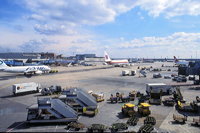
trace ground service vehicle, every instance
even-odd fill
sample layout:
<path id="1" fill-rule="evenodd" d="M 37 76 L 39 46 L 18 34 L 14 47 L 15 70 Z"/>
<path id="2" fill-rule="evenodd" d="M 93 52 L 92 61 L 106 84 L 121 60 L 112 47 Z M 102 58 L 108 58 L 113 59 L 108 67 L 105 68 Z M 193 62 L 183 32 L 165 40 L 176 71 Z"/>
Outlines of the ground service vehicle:
<path id="1" fill-rule="evenodd" d="M 195 76 L 190 76 L 189 75 L 188 80 L 195 80 Z"/>
<path id="2" fill-rule="evenodd" d="M 155 104 L 160 105 L 161 103 L 162 89 L 159 93 L 159 91 L 157 91 L 153 90 L 155 91 L 151 90 L 150 92 L 150 96 L 149 103 L 151 104 Z"/>
<path id="3" fill-rule="evenodd" d="M 60 123 L 73 122 L 77 121 L 78 117 L 78 115 L 76 111 L 74 110 L 69 106 L 60 100 L 59 99 L 43 98 L 42 99 L 38 99 L 38 100 L 37 104 L 34 104 L 28 107 L 27 122 L 30 123 Z"/>
<path id="4" fill-rule="evenodd" d="M 179 77 L 175 80 L 178 82 L 187 82 L 187 78 L 184 76 L 177 76 Z"/>
<path id="5" fill-rule="evenodd" d="M 193 124 L 199 126 L 200 126 L 200 116 L 199 119 L 195 118 L 193 118 Z"/>
<path id="6" fill-rule="evenodd" d="M 172 80 L 175 81 L 177 81 L 178 77 L 179 76 L 173 76 Z"/>
<path id="7" fill-rule="evenodd" d="M 127 116 L 133 116 L 135 114 L 135 110 L 134 109 L 135 105 L 130 103 L 127 103 L 123 105 L 122 108 L 122 113 Z"/>
<path id="8" fill-rule="evenodd" d="M 97 102 L 101 102 L 104 101 L 104 95 L 101 91 L 101 93 L 93 93 L 93 91 L 89 91 L 88 93 L 92 95 L 96 100 Z"/>
<path id="9" fill-rule="evenodd" d="M 155 92 L 156 91 L 160 92 L 162 89 L 162 94 L 172 94 L 173 91 L 171 86 L 169 85 L 167 85 L 163 83 L 150 83 L 146 84 L 146 93 L 149 94 L 150 94 L 150 92 L 151 90 Z"/>
<path id="10" fill-rule="evenodd" d="M 165 106 L 174 106 L 175 102 L 176 101 L 172 98 L 174 97 L 170 97 L 168 98 L 164 98 L 163 103 Z"/>
<path id="11" fill-rule="evenodd" d="M 16 95 L 21 93 L 32 92 L 40 92 L 41 90 L 41 85 L 39 83 L 29 82 L 31 83 L 27 83 L 15 84 L 13 86 L 13 94 Z"/>
<path id="12" fill-rule="evenodd" d="M 98 112 L 98 109 L 96 108 L 87 107 L 83 107 L 83 115 L 91 116 L 95 116 Z"/>
<path id="13" fill-rule="evenodd" d="M 135 98 L 137 93 L 136 91 L 133 91 L 129 92 L 129 95 L 130 101 L 134 101 Z"/>
<path id="14" fill-rule="evenodd" d="M 165 74 L 164 79 L 171 79 L 171 76 L 167 75 L 166 76 Z"/>
<path id="15" fill-rule="evenodd" d="M 200 104 L 199 104 L 195 102 L 187 103 L 183 103 L 179 101 L 178 100 L 177 107 L 178 109 L 182 111 L 189 112 L 197 112 L 198 113 L 200 106 Z"/>
<path id="16" fill-rule="evenodd" d="M 161 78 L 162 77 L 160 73 L 155 73 L 154 75 L 153 73 L 153 78 Z"/>
<path id="17" fill-rule="evenodd" d="M 179 123 L 183 123 L 184 125 L 185 121 L 187 121 L 187 116 L 185 116 L 177 115 L 173 114 L 173 118 L 175 122 Z"/>
<path id="18" fill-rule="evenodd" d="M 123 70 L 122 72 L 122 76 L 125 76 L 130 75 L 130 71 L 128 70 Z"/>
<path id="19" fill-rule="evenodd" d="M 143 116 L 147 116 L 151 114 L 151 110 L 150 112 L 149 108 L 151 105 L 147 103 L 140 103 L 140 105 L 138 105 L 138 113 L 142 115 Z"/>

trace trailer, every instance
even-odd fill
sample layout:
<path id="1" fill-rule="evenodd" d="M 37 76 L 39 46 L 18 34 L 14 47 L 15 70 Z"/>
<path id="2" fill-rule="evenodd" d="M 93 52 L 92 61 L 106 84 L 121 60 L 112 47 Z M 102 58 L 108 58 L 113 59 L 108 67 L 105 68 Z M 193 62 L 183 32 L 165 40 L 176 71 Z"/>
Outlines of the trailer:
<path id="1" fill-rule="evenodd" d="M 165 106 L 174 106 L 175 102 L 176 101 L 172 98 L 174 97 L 167 97 L 169 98 L 164 98 L 163 103 Z"/>
<path id="2" fill-rule="evenodd" d="M 153 117 L 149 116 L 145 118 L 144 123 L 145 124 L 155 125 L 156 123 L 156 119 Z"/>
<path id="3" fill-rule="evenodd" d="M 150 94 L 150 92 L 151 90 L 155 92 L 155 91 L 160 92 L 162 89 L 162 93 L 163 95 L 166 94 L 172 94 L 173 90 L 171 86 L 163 83 L 147 83 L 146 86 L 146 93 L 149 94 Z"/>
<path id="4" fill-rule="evenodd" d="M 117 92 L 115 97 L 114 95 L 113 97 L 113 94 L 111 94 L 110 98 L 106 101 L 108 101 L 112 103 L 116 103 L 121 102 L 123 103 L 128 102 L 130 101 L 130 97 L 128 96 L 124 96 L 124 94 L 122 93 Z"/>
<path id="5" fill-rule="evenodd" d="M 149 133 L 153 131 L 154 129 L 153 125 L 149 124 L 144 124 L 146 125 L 141 126 L 138 132 L 139 133 Z"/>
<path id="6" fill-rule="evenodd" d="M 125 123 L 113 123 L 111 126 L 110 130 L 112 131 L 110 132 L 116 132 L 126 130 L 128 129 L 128 125 Z"/>
<path id="7" fill-rule="evenodd" d="M 55 94 L 59 94 L 63 91 L 62 90 L 61 86 L 57 86 L 53 85 L 47 88 L 43 88 L 41 91 L 41 94 L 44 95 L 50 95 Z"/>
<path id="8" fill-rule="evenodd" d="M 187 116 L 177 115 L 173 114 L 173 118 L 175 122 L 179 123 L 183 123 L 184 125 L 185 121 L 187 121 Z"/>
<path id="9" fill-rule="evenodd" d="M 12 87 L 13 87 L 13 95 L 14 95 L 30 92 L 40 92 L 41 90 L 41 85 L 39 83 L 31 82 L 29 83 L 14 84 Z"/>
<path id="10" fill-rule="evenodd" d="M 87 130 L 89 130 L 87 131 L 92 133 L 93 132 L 104 132 L 108 127 L 102 124 L 91 124 L 93 125 L 89 126 Z"/>
<path id="11" fill-rule="evenodd" d="M 200 126 L 200 115 L 198 120 L 198 118 L 193 118 L 193 124 L 199 126 Z"/>
<path id="12" fill-rule="evenodd" d="M 133 126 L 137 125 L 137 123 L 139 120 L 139 118 L 135 115 L 132 116 L 128 119 L 126 123 L 131 126 Z"/>
<path id="13" fill-rule="evenodd" d="M 69 123 L 65 129 L 72 131 L 78 131 L 85 128 L 85 125 L 81 123 L 76 122 L 72 122 L 70 123 Z"/>

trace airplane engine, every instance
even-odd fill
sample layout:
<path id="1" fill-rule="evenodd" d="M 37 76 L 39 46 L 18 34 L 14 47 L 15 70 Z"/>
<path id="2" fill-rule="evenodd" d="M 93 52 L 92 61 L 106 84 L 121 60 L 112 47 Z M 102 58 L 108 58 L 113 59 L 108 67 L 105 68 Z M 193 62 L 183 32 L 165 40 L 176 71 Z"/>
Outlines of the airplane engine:
<path id="1" fill-rule="evenodd" d="M 38 75 L 42 74 L 42 71 L 39 71 L 39 70 L 34 73 L 36 74 L 40 74 Z"/>

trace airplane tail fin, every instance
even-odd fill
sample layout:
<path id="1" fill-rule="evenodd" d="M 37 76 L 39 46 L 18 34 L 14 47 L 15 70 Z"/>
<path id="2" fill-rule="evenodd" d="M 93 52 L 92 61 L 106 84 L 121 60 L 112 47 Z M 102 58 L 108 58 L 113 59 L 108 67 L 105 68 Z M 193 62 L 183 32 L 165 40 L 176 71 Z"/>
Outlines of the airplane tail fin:
<path id="1" fill-rule="evenodd" d="M 174 55 L 174 59 L 175 63 L 179 61 Z"/>
<path id="2" fill-rule="evenodd" d="M 8 67 L 1 58 L 0 60 L 0 68 L 3 68 Z"/>
<path id="3" fill-rule="evenodd" d="M 111 60 L 109 56 L 105 50 L 104 53 L 105 62 L 110 62 Z"/>

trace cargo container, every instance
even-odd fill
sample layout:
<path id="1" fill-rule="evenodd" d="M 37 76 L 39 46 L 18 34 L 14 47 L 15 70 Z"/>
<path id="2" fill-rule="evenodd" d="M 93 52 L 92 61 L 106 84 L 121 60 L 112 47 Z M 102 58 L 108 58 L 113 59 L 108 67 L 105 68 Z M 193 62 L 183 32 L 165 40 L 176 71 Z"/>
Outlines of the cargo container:
<path id="1" fill-rule="evenodd" d="M 160 92 L 162 89 L 162 94 L 172 94 L 173 91 L 171 86 L 169 85 L 167 85 L 163 83 L 149 83 L 147 84 L 146 85 L 146 93 L 149 94 L 150 94 L 150 92 L 151 90 L 155 92 L 158 91 L 156 92 Z"/>
<path id="2" fill-rule="evenodd" d="M 13 94 L 16 95 L 21 93 L 32 92 L 40 92 L 41 90 L 41 85 L 39 83 L 29 82 L 31 83 L 27 83 L 15 84 L 13 86 Z"/>

